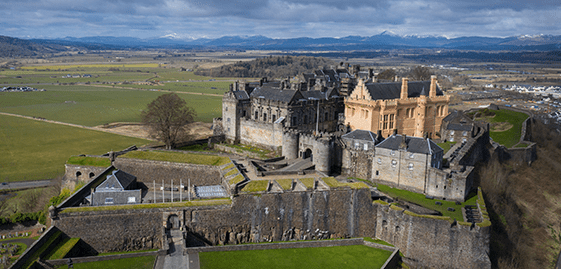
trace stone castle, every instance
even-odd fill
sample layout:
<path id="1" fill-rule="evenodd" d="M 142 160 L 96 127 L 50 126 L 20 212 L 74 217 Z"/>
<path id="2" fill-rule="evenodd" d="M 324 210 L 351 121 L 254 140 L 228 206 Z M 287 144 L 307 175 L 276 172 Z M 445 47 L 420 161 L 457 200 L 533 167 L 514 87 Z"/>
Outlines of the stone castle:
<path id="1" fill-rule="evenodd" d="M 232 143 L 246 144 L 277 151 L 287 160 L 310 159 L 316 170 L 327 175 L 338 174 L 360 178 L 444 199 L 463 201 L 473 189 L 472 171 L 475 162 L 465 163 L 451 167 L 442 150 L 432 139 L 445 141 L 444 135 L 451 134 L 446 128 L 457 126 L 442 123 L 448 112 L 449 97 L 439 88 L 435 75 L 430 81 L 410 82 L 404 77 L 401 82 L 377 82 L 372 70 L 362 73 L 358 67 L 344 69 L 320 70 L 302 76 L 303 82 L 292 83 L 287 79 L 280 81 L 269 81 L 265 78 L 253 83 L 233 83 L 223 98 L 223 117 L 214 120 L 215 135 L 224 135 L 226 140 Z M 464 139 L 475 139 L 479 129 L 470 132 Z M 472 143 L 476 147 L 482 144 Z"/>

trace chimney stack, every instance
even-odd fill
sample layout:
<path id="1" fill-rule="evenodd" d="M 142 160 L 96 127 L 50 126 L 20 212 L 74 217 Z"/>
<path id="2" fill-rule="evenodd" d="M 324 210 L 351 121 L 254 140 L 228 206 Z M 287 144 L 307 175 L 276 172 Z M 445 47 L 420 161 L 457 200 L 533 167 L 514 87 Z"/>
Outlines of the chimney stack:
<path id="1" fill-rule="evenodd" d="M 402 82 L 401 93 L 400 98 L 403 99 L 407 99 L 408 97 L 408 78 L 402 78 Z"/>
<path id="2" fill-rule="evenodd" d="M 437 77 L 434 75 L 432 75 L 431 78 L 431 82 L 430 86 L 429 97 L 436 97 L 436 91 L 437 81 Z"/>

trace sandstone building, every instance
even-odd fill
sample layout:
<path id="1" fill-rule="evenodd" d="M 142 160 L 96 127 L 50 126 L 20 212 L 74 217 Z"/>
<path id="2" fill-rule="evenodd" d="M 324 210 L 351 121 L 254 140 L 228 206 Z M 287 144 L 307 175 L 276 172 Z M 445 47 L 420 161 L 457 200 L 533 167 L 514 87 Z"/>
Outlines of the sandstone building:
<path id="1" fill-rule="evenodd" d="M 436 133 L 440 131 L 441 120 L 448 114 L 449 97 L 444 95 L 437 83 L 435 75 L 430 81 L 416 82 L 409 82 L 407 78 L 403 78 L 401 83 L 378 83 L 359 79 L 356 87 L 345 101 L 345 122 L 352 129 L 369 130 L 375 132 L 381 129 L 381 134 L 386 137 L 392 134 L 395 129 L 397 133 L 411 136 L 422 137 L 426 133 L 431 138 L 437 137 Z"/>

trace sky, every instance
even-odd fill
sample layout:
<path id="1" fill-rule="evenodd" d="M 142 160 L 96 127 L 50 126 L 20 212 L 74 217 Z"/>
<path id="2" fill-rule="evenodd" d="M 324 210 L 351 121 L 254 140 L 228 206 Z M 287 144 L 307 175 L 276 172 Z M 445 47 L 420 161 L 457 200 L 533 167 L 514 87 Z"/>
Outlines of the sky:
<path id="1" fill-rule="evenodd" d="M 0 5 L 0 35 L 23 38 L 51 38 L 101 36 L 121 36 L 147 38 L 173 36 L 184 39 L 195 38 L 213 38 L 236 35 L 248 36 L 261 35 L 273 38 L 371 36 L 387 31 L 400 35 L 430 35 L 451 37 L 474 36 L 504 37 L 509 36 L 546 34 L 561 35 L 561 0 L 416 0 L 412 1 L 398 0 L 347 1 L 343 0 L 239 0 L 39 0 L 1 0 Z"/>

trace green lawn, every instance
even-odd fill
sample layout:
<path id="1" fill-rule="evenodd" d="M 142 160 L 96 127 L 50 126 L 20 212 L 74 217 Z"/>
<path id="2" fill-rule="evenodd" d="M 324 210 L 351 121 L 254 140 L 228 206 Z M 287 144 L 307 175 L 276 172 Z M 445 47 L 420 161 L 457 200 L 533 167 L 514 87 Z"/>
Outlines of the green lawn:
<path id="1" fill-rule="evenodd" d="M 253 180 L 255 181 L 250 181 L 247 185 L 246 184 L 242 190 L 244 192 L 250 193 L 251 192 L 259 192 L 266 191 L 268 184 L 269 181 L 267 180 Z"/>
<path id="2" fill-rule="evenodd" d="M 320 269 L 339 268 L 380 268 L 384 264 L 391 254 L 390 251 L 382 250 L 369 247 L 362 245 L 356 245 L 352 246 L 344 246 L 313 248 L 280 249 L 242 251 L 212 252 L 203 252 L 199 253 L 201 269 L 234 268 L 301 268 L 312 269 L 316 268 Z"/>
<path id="3" fill-rule="evenodd" d="M 46 92 L 14 92 L 0 93 L 0 111 L 10 113 L 43 118 L 64 122 L 88 126 L 95 126 L 115 122 L 139 122 L 141 110 L 146 109 L 146 105 L 165 92 L 145 91 L 125 89 L 89 86 L 45 86 Z M 221 106 L 222 98 L 217 96 L 180 94 L 180 96 L 186 101 L 187 105 L 193 107 L 197 114 L 196 121 L 211 122 L 213 118 L 221 116 Z"/>
<path id="4" fill-rule="evenodd" d="M 141 256 L 143 257 L 127 258 L 115 260 L 111 260 L 94 262 L 82 263 L 77 263 L 73 264 L 73 268 L 78 269 L 104 269 L 108 268 L 117 269 L 152 269 L 156 260 L 156 256 Z M 57 268 L 64 269 L 68 269 L 67 265 Z"/>
<path id="5" fill-rule="evenodd" d="M 476 205 L 477 195 L 474 193 L 469 195 L 469 199 L 457 206 L 454 201 L 447 201 L 435 199 L 427 199 L 424 194 L 416 193 L 408 191 L 390 187 L 382 184 L 377 184 L 379 190 L 389 195 L 394 198 L 398 198 L 409 202 L 417 204 L 429 209 L 434 210 L 441 212 L 443 216 L 447 216 L 458 221 L 463 221 L 463 217 L 460 209 L 466 205 Z M 450 207 L 456 210 L 453 212 L 446 210 Z M 437 200 L 443 204 L 441 205 L 436 205 Z"/>
<path id="6" fill-rule="evenodd" d="M 447 141 L 449 142 L 437 143 L 438 147 L 439 146 L 444 150 L 444 154 L 446 154 L 450 149 L 450 148 L 454 146 L 457 142 L 453 142 Z"/>
<path id="7" fill-rule="evenodd" d="M 495 131 L 490 131 L 490 137 L 496 142 L 508 148 L 512 147 L 519 142 L 521 135 L 521 131 L 523 122 L 528 118 L 527 114 L 520 112 L 513 111 L 505 109 L 491 111 L 496 115 L 492 117 L 484 117 L 480 119 L 487 121 L 491 123 L 495 123 L 508 122 L 513 126 L 508 130 L 499 132 Z"/>
<path id="8" fill-rule="evenodd" d="M 140 146 L 150 143 L 150 141 L 73 127 L 20 118 L 16 117 L 0 115 L 0 157 L 0 181 L 17 181 L 46 179 L 53 178 L 64 173 L 64 164 L 70 156 L 84 154 L 102 154 L 112 150 L 121 150 L 132 145 Z"/>
<path id="9" fill-rule="evenodd" d="M 205 165 L 220 166 L 226 164 L 230 161 L 228 157 L 224 157 L 215 155 L 198 154 L 190 153 L 175 152 L 157 151 L 131 151 L 119 157 L 126 158 L 141 159 L 148 160 L 163 161 L 183 163 L 187 163 Z"/>
<path id="10" fill-rule="evenodd" d="M 80 238 L 66 238 L 66 239 L 62 241 L 54 248 L 51 251 L 47 256 L 46 254 L 45 260 L 59 259 L 63 259 L 74 246 L 79 242 Z"/>

